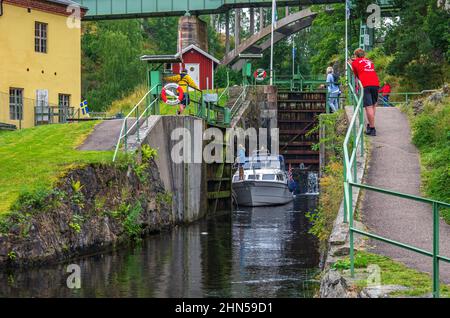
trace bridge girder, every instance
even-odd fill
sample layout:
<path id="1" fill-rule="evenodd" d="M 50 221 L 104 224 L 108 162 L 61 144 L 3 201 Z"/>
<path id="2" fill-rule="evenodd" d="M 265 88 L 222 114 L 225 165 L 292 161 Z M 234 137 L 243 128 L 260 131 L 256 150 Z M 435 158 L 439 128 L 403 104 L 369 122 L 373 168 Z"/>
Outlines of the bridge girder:
<path id="1" fill-rule="evenodd" d="M 87 14 L 83 20 L 103 20 L 133 18 L 154 17 L 175 16 L 181 16 L 188 12 L 193 15 L 221 13 L 233 8 L 264 7 L 271 7 L 273 0 L 72 0 L 89 9 Z M 321 4 L 344 3 L 346 0 L 277 0 L 277 7 Z"/>

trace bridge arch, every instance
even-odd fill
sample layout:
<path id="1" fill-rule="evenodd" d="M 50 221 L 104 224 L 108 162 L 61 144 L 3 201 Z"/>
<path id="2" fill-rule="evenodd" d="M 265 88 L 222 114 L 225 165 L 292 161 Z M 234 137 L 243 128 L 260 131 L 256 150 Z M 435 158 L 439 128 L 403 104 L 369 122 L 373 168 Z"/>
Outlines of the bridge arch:
<path id="1" fill-rule="evenodd" d="M 260 44 L 258 44 L 261 40 L 271 35 L 271 25 L 268 25 L 259 32 L 246 39 L 237 47 L 224 56 L 221 62 L 222 65 L 231 65 L 234 70 L 239 70 L 242 68 L 244 61 L 238 59 L 240 53 L 260 53 L 271 47 L 271 42 L 270 38 Z M 275 29 L 274 30 L 274 44 L 284 39 L 289 36 L 298 32 L 301 30 L 311 26 L 313 21 L 317 14 L 318 13 L 312 12 L 309 8 L 290 15 L 278 21 Z"/>

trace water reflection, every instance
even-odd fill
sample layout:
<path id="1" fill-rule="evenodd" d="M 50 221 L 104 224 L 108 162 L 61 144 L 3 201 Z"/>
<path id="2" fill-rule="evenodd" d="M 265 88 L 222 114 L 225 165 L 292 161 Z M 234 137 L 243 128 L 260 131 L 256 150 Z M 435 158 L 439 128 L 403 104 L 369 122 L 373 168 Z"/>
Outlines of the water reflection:
<path id="1" fill-rule="evenodd" d="M 153 236 L 143 241 L 141 245 L 133 248 L 83 258 L 72 262 L 80 265 L 82 289 L 72 290 L 66 287 L 66 280 L 69 274 L 65 272 L 66 264 L 44 268 L 0 274 L 0 297 L 7 297 L 312 297 L 316 286 L 311 280 L 316 273 L 319 260 L 316 241 L 307 232 L 309 225 L 303 213 L 314 209 L 316 200 L 315 196 L 299 196 L 293 203 L 280 207 L 255 208 L 241 209 L 228 216 L 201 222 L 190 226 L 178 227 L 170 232 Z"/>

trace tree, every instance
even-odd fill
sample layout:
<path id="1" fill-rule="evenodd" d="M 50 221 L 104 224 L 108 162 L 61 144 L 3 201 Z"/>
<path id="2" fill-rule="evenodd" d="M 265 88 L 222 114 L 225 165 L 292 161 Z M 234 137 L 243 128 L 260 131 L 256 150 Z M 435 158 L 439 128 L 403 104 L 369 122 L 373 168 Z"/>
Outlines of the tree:
<path id="1" fill-rule="evenodd" d="M 399 16 L 399 20 L 387 33 L 385 44 L 385 53 L 394 57 L 388 68 L 388 72 L 392 75 L 403 77 L 403 85 L 407 86 L 409 89 L 418 90 L 435 88 L 443 84 L 449 78 L 448 71 L 449 58 L 448 49 L 448 43 L 450 37 L 448 23 L 450 16 L 448 11 L 438 8 L 436 0 L 417 0 L 411 1 L 397 0 L 396 5 L 400 7 Z"/>
<path id="2" fill-rule="evenodd" d="M 83 97 L 87 99 L 91 109 L 98 111 L 104 111 L 111 103 L 111 102 L 129 92 L 145 79 L 145 67 L 139 58 L 143 51 L 144 40 L 142 31 L 140 21 L 136 20 L 126 20 L 122 21 L 107 21 L 84 24 L 82 43 L 83 70 L 82 75 L 83 86 L 82 91 Z"/>

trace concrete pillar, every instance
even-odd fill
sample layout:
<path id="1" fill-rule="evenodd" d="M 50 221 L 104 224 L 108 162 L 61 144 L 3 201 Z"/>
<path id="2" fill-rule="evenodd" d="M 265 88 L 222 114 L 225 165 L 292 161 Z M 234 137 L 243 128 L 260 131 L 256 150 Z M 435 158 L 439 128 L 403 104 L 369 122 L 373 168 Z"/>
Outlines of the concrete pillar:
<path id="1" fill-rule="evenodd" d="M 260 8 L 259 13 L 260 27 L 260 31 L 265 27 L 264 22 L 264 8 Z"/>
<path id="2" fill-rule="evenodd" d="M 239 9 L 235 9 L 235 48 L 237 48 L 239 46 L 240 42 L 240 22 L 241 10 Z"/>
<path id="3" fill-rule="evenodd" d="M 254 34 L 255 32 L 255 15 L 254 8 L 250 8 L 250 36 Z"/>
<path id="4" fill-rule="evenodd" d="M 225 41 L 225 50 L 226 54 L 229 53 L 230 49 L 230 15 L 228 10 L 225 15 L 225 32 L 226 36 Z"/>

